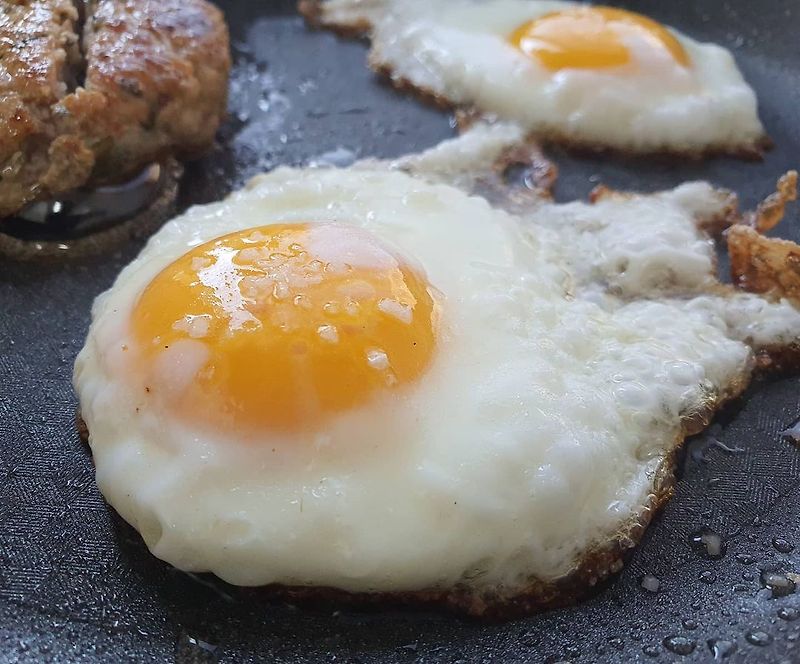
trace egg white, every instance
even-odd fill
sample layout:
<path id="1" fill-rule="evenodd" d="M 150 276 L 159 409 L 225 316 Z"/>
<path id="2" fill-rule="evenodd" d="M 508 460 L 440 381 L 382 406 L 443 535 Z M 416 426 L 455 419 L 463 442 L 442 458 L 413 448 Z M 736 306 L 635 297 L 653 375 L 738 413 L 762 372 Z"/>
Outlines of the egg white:
<path id="1" fill-rule="evenodd" d="M 706 411 L 745 383 L 753 360 L 750 344 L 783 342 L 800 329 L 800 315 L 786 303 L 773 305 L 755 296 L 627 299 L 608 293 L 602 257 L 591 242 L 574 250 L 535 214 L 522 220 L 453 187 L 391 169 L 410 166 L 402 161 L 340 170 L 278 169 L 219 203 L 193 208 L 164 226 L 94 305 L 92 326 L 75 366 L 75 383 L 95 460 L 99 488 L 113 507 L 141 533 L 153 554 L 186 571 L 210 571 L 233 584 L 330 586 L 350 591 L 409 591 L 461 587 L 518 593 L 535 579 L 549 581 L 567 576 L 588 549 L 610 539 L 652 500 L 654 475 L 683 435 L 683 421 Z M 130 337 L 130 314 L 139 294 L 160 270 L 194 246 L 238 229 L 291 220 L 352 224 L 365 229 L 421 265 L 442 299 L 442 320 L 434 362 L 418 383 L 341 415 L 315 435 L 279 436 L 266 430 L 258 444 L 242 444 L 235 431 L 207 431 L 167 413 L 158 404 L 158 389 L 144 394 L 127 371 L 122 347 Z M 668 202 L 676 226 L 696 228 L 695 212 L 713 205 L 700 187 L 692 197 L 686 191 L 654 201 L 659 216 Z M 608 225 L 632 203 L 620 199 L 612 209 L 587 205 L 577 214 L 563 207 L 561 220 L 594 216 Z M 590 267 L 584 275 L 563 261 L 568 252 Z M 645 227 L 649 222 L 643 196 L 635 213 Z M 175 374 L 192 358 L 176 357 Z"/>
<path id="2" fill-rule="evenodd" d="M 507 36 L 523 23 L 548 13 L 574 7 L 579 3 L 540 0 L 329 0 L 314 4 L 318 23 L 347 29 L 369 27 L 371 66 L 389 74 L 397 83 L 408 84 L 453 105 L 471 107 L 516 123 L 539 136 L 573 143 L 636 152 L 665 151 L 687 153 L 757 151 L 765 133 L 758 117 L 756 96 L 741 75 L 730 52 L 716 44 L 698 42 L 676 30 L 671 30 L 691 59 L 691 67 L 684 68 L 660 50 L 649 48 L 644 39 L 627 42 L 633 61 L 624 67 L 604 69 L 562 69 L 554 73 L 507 42 Z"/>

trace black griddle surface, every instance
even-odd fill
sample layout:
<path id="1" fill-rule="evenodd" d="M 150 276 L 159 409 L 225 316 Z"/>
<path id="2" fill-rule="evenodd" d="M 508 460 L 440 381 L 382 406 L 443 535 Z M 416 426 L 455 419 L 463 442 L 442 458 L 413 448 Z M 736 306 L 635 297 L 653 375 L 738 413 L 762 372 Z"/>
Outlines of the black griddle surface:
<path id="1" fill-rule="evenodd" d="M 730 662 L 800 662 L 800 621 L 780 618 L 800 614 L 800 593 L 769 600 L 760 580 L 762 570 L 800 571 L 800 451 L 778 434 L 800 416 L 799 379 L 762 381 L 718 417 L 717 439 L 743 452 L 728 452 L 703 437 L 691 440 L 681 461 L 676 496 L 650 528 L 625 570 L 592 599 L 575 607 L 496 625 L 467 622 L 447 615 L 401 611 L 363 612 L 324 607 L 298 609 L 222 583 L 211 577 L 190 577 L 151 557 L 137 534 L 107 507 L 95 487 L 91 458 L 74 429 L 76 402 L 71 386 L 72 363 L 88 327 L 91 302 L 139 250 L 142 240 L 98 257 L 44 263 L 0 263 L 0 661 L 64 661 L 387 662 L 552 662 L 711 661 L 710 639 L 733 642 Z M 298 164 L 341 147 L 361 156 L 389 156 L 426 147 L 454 134 L 447 117 L 389 89 L 366 71 L 364 45 L 306 29 L 289 3 L 239 0 L 222 3 L 231 24 L 236 64 L 232 80 L 231 117 L 213 154 L 188 167 L 180 202 L 184 205 L 217 199 L 255 173 L 283 163 Z M 698 177 L 735 189 L 748 206 L 771 191 L 777 175 L 800 164 L 800 11 L 795 1 L 711 2 L 642 0 L 625 5 L 732 49 L 760 98 L 762 118 L 777 146 L 761 164 L 719 158 L 705 163 L 577 157 L 551 151 L 561 170 L 556 196 L 563 200 L 583 196 L 599 181 L 615 187 L 653 190 Z M 701 558 L 690 545 L 691 534 L 705 525 L 723 534 L 728 552 L 720 561 Z M 665 648 L 664 639 L 684 636 L 697 646 L 683 657 Z M 800 240 L 800 215 L 794 208 L 777 233 Z M 660 579 L 660 592 L 650 593 L 639 585 L 644 573 Z"/>

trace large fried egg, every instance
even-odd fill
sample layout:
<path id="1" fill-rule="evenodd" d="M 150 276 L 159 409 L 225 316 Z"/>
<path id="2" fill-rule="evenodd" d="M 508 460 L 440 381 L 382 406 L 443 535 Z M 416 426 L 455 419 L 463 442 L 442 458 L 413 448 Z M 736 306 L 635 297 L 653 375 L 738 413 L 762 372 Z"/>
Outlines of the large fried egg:
<path id="1" fill-rule="evenodd" d="M 442 181 L 465 167 L 464 151 L 484 157 L 512 135 L 496 127 L 394 164 L 362 163 L 347 169 L 277 169 L 219 203 L 194 208 L 165 225 L 93 306 L 93 322 L 75 368 L 75 384 L 96 464 L 98 486 L 111 505 L 140 532 L 153 554 L 186 571 L 211 571 L 232 584 L 330 587 L 354 593 L 386 593 L 446 601 L 477 614 L 526 600 L 529 606 L 561 601 L 565 578 L 589 585 L 619 566 L 619 551 L 636 541 L 653 508 L 668 496 L 671 456 L 683 437 L 703 424 L 720 403 L 745 388 L 753 365 L 753 348 L 786 345 L 796 339 L 800 316 L 787 302 L 771 303 L 753 294 L 717 294 L 710 248 L 702 227 L 731 207 L 726 195 L 700 183 L 652 196 L 607 196 L 593 205 L 538 203 L 519 217 Z M 612 256 L 611 230 L 619 218 L 628 242 Z"/>
<path id="2" fill-rule="evenodd" d="M 700 42 L 643 15 L 616 8 L 567 2 L 528 0 L 370 0 L 331 0 L 300 3 L 306 14 L 320 24 L 346 30 L 368 31 L 371 40 L 370 65 L 389 75 L 398 86 L 410 86 L 439 101 L 512 120 L 539 137 L 584 146 L 639 152 L 663 151 L 698 154 L 718 151 L 745 154 L 757 153 L 766 138 L 758 117 L 756 96 L 741 75 L 730 52 L 720 46 Z"/>

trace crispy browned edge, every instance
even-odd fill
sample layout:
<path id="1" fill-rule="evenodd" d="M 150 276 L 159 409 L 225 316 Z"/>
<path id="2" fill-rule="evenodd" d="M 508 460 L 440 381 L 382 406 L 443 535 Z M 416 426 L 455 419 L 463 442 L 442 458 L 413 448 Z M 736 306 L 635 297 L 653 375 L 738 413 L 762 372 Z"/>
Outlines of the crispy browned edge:
<path id="1" fill-rule="evenodd" d="M 429 589 L 401 592 L 354 593 L 331 587 L 288 586 L 276 584 L 242 590 L 269 598 L 305 604 L 329 603 L 360 608 L 427 607 L 447 610 L 481 620 L 505 620 L 543 610 L 571 605 L 591 595 L 602 581 L 621 570 L 629 553 L 640 541 L 648 525 L 673 494 L 675 458 L 686 437 L 700 432 L 708 425 L 716 411 L 729 401 L 739 396 L 749 384 L 750 374 L 746 372 L 702 410 L 687 416 L 673 448 L 660 463 L 654 475 L 650 501 L 628 519 L 610 540 L 595 543 L 577 563 L 573 572 L 553 582 L 533 579 L 525 590 L 504 594 L 502 590 L 482 591 L 463 585 L 448 589 Z M 779 349 L 781 354 L 792 356 L 793 366 L 800 366 L 800 348 Z M 78 411 L 77 427 L 83 442 L 88 443 L 88 427 Z M 779 365 L 756 363 L 756 371 L 771 371 Z"/>
<path id="2" fill-rule="evenodd" d="M 332 24 L 324 22 L 323 17 L 322 2 L 319 0 L 298 0 L 298 12 L 302 15 L 309 25 L 317 29 L 323 29 L 330 30 L 343 37 L 352 38 L 358 38 L 365 37 L 371 28 L 371 24 L 366 20 L 347 25 L 342 25 Z"/>
<path id="3" fill-rule="evenodd" d="M 727 243 L 733 283 L 742 290 L 761 294 L 773 299 L 786 298 L 796 306 L 800 306 L 800 245 L 786 239 L 766 237 L 761 232 L 772 228 L 780 222 L 784 215 L 787 203 L 797 200 L 797 187 L 798 175 L 796 171 L 789 171 L 778 180 L 775 192 L 766 198 L 757 208 L 755 212 L 745 215 L 727 230 Z"/>
<path id="4" fill-rule="evenodd" d="M 728 156 L 750 161 L 761 161 L 765 153 L 774 146 L 772 139 L 766 134 L 751 143 L 734 146 L 712 146 L 698 150 L 662 149 L 640 151 L 611 147 L 595 142 L 579 139 L 554 131 L 530 133 L 530 138 L 537 140 L 544 146 L 557 146 L 576 154 L 604 154 L 625 157 L 647 156 L 653 158 L 680 159 L 697 161 L 716 156 Z M 393 75 L 390 66 L 375 61 L 370 57 L 368 63 L 371 69 L 388 81 L 398 91 L 411 94 L 422 102 L 442 110 L 456 112 L 458 130 L 484 115 L 472 107 L 454 103 L 434 91 L 415 84 L 406 78 Z M 310 26 L 319 29 L 326 29 L 346 38 L 367 38 L 372 25 L 366 20 L 345 25 L 324 22 L 322 0 L 299 0 L 298 9 Z"/>
<path id="5" fill-rule="evenodd" d="M 524 590 L 506 594 L 502 590 L 480 591 L 464 585 L 448 589 L 428 589 L 411 592 L 352 593 L 337 588 L 288 586 L 275 584 L 248 591 L 276 599 L 307 604 L 329 603 L 364 608 L 385 608 L 395 606 L 440 608 L 483 620 L 506 620 L 533 612 L 570 605 L 591 595 L 601 582 L 622 569 L 627 555 L 639 542 L 651 520 L 673 494 L 675 457 L 686 437 L 701 432 L 710 422 L 715 412 L 728 402 L 740 396 L 749 384 L 751 373 L 747 370 L 736 381 L 699 411 L 686 416 L 673 448 L 664 458 L 654 474 L 650 501 L 629 518 L 609 540 L 596 542 L 577 563 L 573 571 L 560 579 L 550 582 L 534 578 Z M 753 373 L 762 375 L 800 372 L 800 344 L 754 349 Z M 88 428 L 78 413 L 78 430 L 84 442 L 88 442 Z M 721 289 L 734 290 L 729 286 L 719 285 Z"/>

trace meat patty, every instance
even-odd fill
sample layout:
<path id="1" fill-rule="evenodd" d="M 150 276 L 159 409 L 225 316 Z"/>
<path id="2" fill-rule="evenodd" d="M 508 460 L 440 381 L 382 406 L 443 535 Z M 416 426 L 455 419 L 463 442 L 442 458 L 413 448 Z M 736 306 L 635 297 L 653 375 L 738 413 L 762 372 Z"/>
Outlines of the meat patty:
<path id="1" fill-rule="evenodd" d="M 32 201 L 55 198 L 77 188 L 127 178 L 149 162 L 169 154 L 190 158 L 209 147 L 225 110 L 230 59 L 228 31 L 220 10 L 204 0 L 93 0 L 76 5 L 70 0 L 0 0 L 0 217 L 12 215 Z"/>

